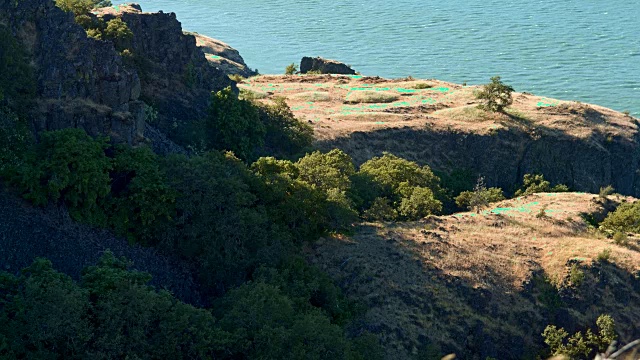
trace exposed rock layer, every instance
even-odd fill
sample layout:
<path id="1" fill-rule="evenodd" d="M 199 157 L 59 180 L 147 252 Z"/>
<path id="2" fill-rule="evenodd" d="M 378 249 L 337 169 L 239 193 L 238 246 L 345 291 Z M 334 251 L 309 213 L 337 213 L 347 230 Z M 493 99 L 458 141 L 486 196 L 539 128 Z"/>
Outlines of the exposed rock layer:
<path id="1" fill-rule="evenodd" d="M 357 73 L 355 71 L 345 64 L 334 60 L 326 59 L 319 57 L 314 58 L 308 57 L 303 57 L 300 64 L 300 72 L 304 74 L 310 71 L 318 71 L 322 74 L 337 74 L 354 75 Z"/>
<path id="2" fill-rule="evenodd" d="M 6 23 L 32 57 L 37 80 L 37 95 L 39 103 L 32 115 L 34 127 L 36 131 L 78 127 L 83 128 L 91 135 L 110 135 L 114 140 L 133 144 L 141 140 L 144 129 L 144 120 L 143 103 L 138 101 L 141 91 L 140 79 L 135 71 L 126 68 L 111 43 L 88 38 L 84 30 L 76 24 L 71 13 L 66 13 L 55 6 L 54 2 L 49 0 L 24 0 L 18 1 L 0 0 L 0 21 Z"/>

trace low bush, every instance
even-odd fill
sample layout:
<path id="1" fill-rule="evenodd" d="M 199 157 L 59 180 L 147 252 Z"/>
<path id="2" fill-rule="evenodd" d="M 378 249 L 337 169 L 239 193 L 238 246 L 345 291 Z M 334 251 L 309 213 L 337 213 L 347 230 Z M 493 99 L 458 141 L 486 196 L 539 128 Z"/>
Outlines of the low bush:
<path id="1" fill-rule="evenodd" d="M 549 181 L 545 181 L 543 174 L 525 174 L 523 180 L 523 184 L 515 193 L 515 197 L 522 196 L 526 196 L 534 193 L 547 192 L 568 192 L 569 188 L 565 185 L 561 184 L 556 185 L 552 187 Z"/>
<path id="2" fill-rule="evenodd" d="M 455 199 L 457 205 L 462 208 L 466 208 L 470 210 L 475 210 L 477 213 L 482 208 L 493 202 L 501 201 L 505 199 L 501 188 L 485 188 L 484 179 L 479 177 L 473 191 L 462 191 Z"/>
<path id="3" fill-rule="evenodd" d="M 350 92 L 346 97 L 344 102 L 349 104 L 364 103 L 388 103 L 393 102 L 399 99 L 399 95 L 394 93 L 383 91 L 361 90 Z"/>
<path id="4" fill-rule="evenodd" d="M 600 224 L 601 229 L 609 230 L 622 233 L 627 232 L 640 232 L 640 202 L 638 201 L 631 203 L 623 203 L 614 211 L 609 213 L 605 219 Z"/>
<path id="5" fill-rule="evenodd" d="M 397 214 L 398 218 L 413 220 L 435 213 L 439 213 L 442 209 L 442 200 L 445 191 L 440 187 L 440 180 L 431 170 L 428 166 L 421 167 L 417 164 L 388 153 L 386 153 L 381 157 L 375 157 L 361 165 L 358 173 L 360 177 L 358 187 L 352 193 L 358 203 L 368 203 L 375 202 L 377 210 L 366 212 L 368 218 L 379 212 L 386 217 L 392 214 Z M 387 199 L 395 211 L 391 212 L 386 210 L 383 199 Z M 375 186 L 369 186 L 372 182 Z"/>
<path id="6" fill-rule="evenodd" d="M 293 63 L 287 66 L 286 65 L 285 71 L 285 75 L 291 75 L 295 74 L 298 70 L 297 65 Z"/>
<path id="7" fill-rule="evenodd" d="M 598 353 L 604 353 L 608 347 L 617 337 L 615 333 L 615 321 L 608 315 L 600 315 L 596 322 L 599 331 L 595 334 L 591 329 L 587 329 L 586 333 L 578 332 L 570 336 L 568 332 L 562 328 L 558 328 L 553 325 L 547 326 L 542 334 L 544 341 L 549 347 L 550 354 L 553 356 L 567 356 L 570 360 L 585 359 L 591 359 Z"/>

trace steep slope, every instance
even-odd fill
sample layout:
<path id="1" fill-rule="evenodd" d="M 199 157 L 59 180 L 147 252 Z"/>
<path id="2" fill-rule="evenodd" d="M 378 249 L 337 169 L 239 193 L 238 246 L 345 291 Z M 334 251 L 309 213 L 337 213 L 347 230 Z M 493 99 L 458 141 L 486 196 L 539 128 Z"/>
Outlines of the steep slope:
<path id="1" fill-rule="evenodd" d="M 640 178 L 636 172 L 640 167 L 640 138 L 637 119 L 599 106 L 546 98 L 526 93 L 514 93 L 514 103 L 505 114 L 488 113 L 477 109 L 474 93 L 479 87 L 453 84 L 435 80 L 400 79 L 395 80 L 357 76 L 261 76 L 247 80 L 239 87 L 252 91 L 266 102 L 276 96 L 285 96 L 294 113 L 314 126 L 318 146 L 323 149 L 339 148 L 350 154 L 358 164 L 386 151 L 446 173 L 457 170 L 484 176 L 489 185 L 512 191 L 524 174 L 540 172 L 552 183 L 563 183 L 578 191 L 597 192 L 601 186 L 612 185 L 619 193 L 640 197 Z"/>
<path id="2" fill-rule="evenodd" d="M 197 44 L 194 36 L 184 32 L 174 13 L 145 13 L 136 5 L 125 5 L 98 9 L 94 11 L 95 15 L 107 21 L 119 16 L 128 26 L 132 32 L 131 49 L 133 56 L 132 66 L 139 72 L 141 81 L 141 98 L 159 113 L 153 125 L 171 138 L 185 143 L 189 135 L 189 125 L 205 116 L 211 92 L 220 90 L 228 86 L 235 88 L 235 83 L 229 79 L 225 73 L 210 64 Z"/>
<path id="3" fill-rule="evenodd" d="M 308 250 L 308 258 L 330 274 L 351 298 L 364 301 L 368 308 L 365 322 L 361 326 L 381 336 L 388 359 L 435 358 L 436 354 L 456 353 L 461 359 L 522 359 L 532 358 L 544 347 L 541 334 L 547 324 L 556 324 L 572 332 L 593 325 L 600 314 L 609 314 L 615 319 L 622 342 L 633 340 L 640 332 L 640 244 L 637 237 L 632 238 L 632 245 L 627 248 L 615 245 L 613 241 L 590 233 L 582 214 L 603 215 L 607 210 L 594 195 L 575 193 L 542 193 L 498 203 L 480 214 L 466 213 L 430 218 L 410 223 L 363 223 L 352 237 L 324 239 Z M 605 204 L 607 208 L 623 199 L 611 197 Z M 602 260 L 604 250 L 610 251 L 608 260 Z M 575 273 L 584 275 L 581 281 Z"/>
<path id="4" fill-rule="evenodd" d="M 79 224 L 71 220 L 68 214 L 54 206 L 43 209 L 36 208 L 3 187 L 0 187 L 0 270 L 15 273 L 28 266 L 38 257 L 50 259 L 56 269 L 79 280 L 82 269 L 88 266 L 93 266 L 106 249 L 110 249 L 116 256 L 124 256 L 133 262 L 133 268 L 150 273 L 153 277 L 151 284 L 160 289 L 166 289 L 173 293 L 175 297 L 185 302 L 198 306 L 205 305 L 207 301 L 200 294 L 200 284 L 194 279 L 192 270 L 188 264 L 159 253 L 156 249 L 130 245 L 126 239 L 116 237 L 108 231 L 102 230 Z"/>

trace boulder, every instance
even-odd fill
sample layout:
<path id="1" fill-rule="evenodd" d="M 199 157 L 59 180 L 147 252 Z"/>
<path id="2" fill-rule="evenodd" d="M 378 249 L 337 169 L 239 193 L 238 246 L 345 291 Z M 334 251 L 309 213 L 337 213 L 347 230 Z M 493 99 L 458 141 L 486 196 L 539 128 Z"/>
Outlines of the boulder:
<path id="1" fill-rule="evenodd" d="M 329 59 L 325 59 L 320 57 L 313 58 L 309 57 L 303 57 L 301 61 L 300 68 L 300 72 L 304 74 L 310 71 L 318 71 L 323 74 L 336 74 L 355 75 L 357 72 L 345 64 L 338 61 Z"/>

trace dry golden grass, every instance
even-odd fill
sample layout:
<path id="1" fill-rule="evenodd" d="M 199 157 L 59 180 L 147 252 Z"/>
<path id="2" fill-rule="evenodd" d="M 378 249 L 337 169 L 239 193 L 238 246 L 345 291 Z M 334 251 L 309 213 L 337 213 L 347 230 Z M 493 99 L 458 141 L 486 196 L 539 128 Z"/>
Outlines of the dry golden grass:
<path id="1" fill-rule="evenodd" d="M 506 110 L 509 115 L 486 113 L 474 107 L 480 102 L 473 96 L 478 86 L 466 86 L 435 80 L 397 79 L 393 80 L 374 77 L 365 77 L 318 75 L 288 76 L 265 75 L 247 79 L 238 87 L 270 94 L 263 101 L 268 102 L 270 97 L 285 96 L 295 115 L 303 121 L 311 121 L 316 132 L 316 139 L 323 140 L 349 136 L 353 132 L 377 130 L 381 128 L 407 127 L 421 129 L 428 124 L 432 130 L 451 130 L 481 134 L 514 126 L 529 131 L 543 131 L 552 135 L 554 131 L 587 140 L 597 133 L 629 139 L 638 127 L 634 119 L 609 109 L 594 105 L 552 99 L 525 93 L 514 93 L 514 103 Z M 403 113 L 403 117 L 387 120 L 383 125 L 375 123 L 381 121 L 363 122 L 361 117 L 344 116 L 355 113 L 380 112 Z M 353 104 L 344 103 L 345 99 Z"/>
<path id="2" fill-rule="evenodd" d="M 559 285 L 568 286 L 569 262 L 576 261 L 587 268 L 596 262 L 599 254 L 607 248 L 610 252 L 610 262 L 623 273 L 630 274 L 640 271 L 640 251 L 615 245 L 611 239 L 595 235 L 580 214 L 602 212 L 604 208 L 596 201 L 597 195 L 578 193 L 542 193 L 496 203 L 479 215 L 469 212 L 446 216 L 435 216 L 408 223 L 368 223 L 361 225 L 354 236 L 325 239 L 308 251 L 308 259 L 329 273 L 345 290 L 347 295 L 367 303 L 366 323 L 384 328 L 381 335 L 389 359 L 405 358 L 416 355 L 420 346 L 417 338 L 426 337 L 437 344 L 451 344 L 456 335 L 481 321 L 487 333 L 519 337 L 527 341 L 538 341 L 541 332 L 550 321 L 542 319 L 544 308 L 531 286 L 535 274 L 543 274 Z M 573 316 L 588 322 L 594 320 L 598 313 L 607 311 L 630 323 L 640 321 L 640 314 L 613 300 L 603 298 L 599 304 L 592 304 L 588 313 L 572 312 Z M 546 209 L 544 217 L 536 217 L 541 209 Z M 528 320 L 516 320 L 524 315 Z M 622 286 L 632 287 L 629 282 Z"/>

